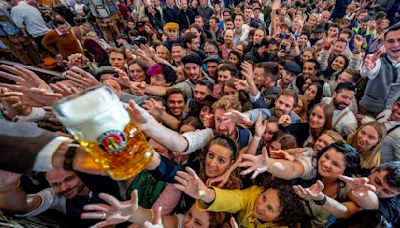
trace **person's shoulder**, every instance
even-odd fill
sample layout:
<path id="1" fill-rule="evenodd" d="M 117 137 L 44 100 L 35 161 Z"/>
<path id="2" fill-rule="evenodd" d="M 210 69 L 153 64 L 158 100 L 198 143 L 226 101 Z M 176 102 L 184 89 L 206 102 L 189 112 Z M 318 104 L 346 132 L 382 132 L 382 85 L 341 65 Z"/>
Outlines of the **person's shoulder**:
<path id="1" fill-rule="evenodd" d="M 56 36 L 57 34 L 57 32 L 53 29 L 50 30 L 49 29 L 45 36 Z"/>

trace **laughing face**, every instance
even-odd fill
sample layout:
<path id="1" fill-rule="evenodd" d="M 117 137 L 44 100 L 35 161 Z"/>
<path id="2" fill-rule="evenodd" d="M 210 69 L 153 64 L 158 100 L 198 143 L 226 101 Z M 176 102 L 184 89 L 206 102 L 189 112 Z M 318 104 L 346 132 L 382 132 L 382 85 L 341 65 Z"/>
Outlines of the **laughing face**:
<path id="1" fill-rule="evenodd" d="M 336 149 L 332 148 L 330 148 L 322 155 L 318 161 L 318 173 L 323 177 L 327 177 L 330 179 L 336 179 L 341 175 L 343 175 L 345 170 L 346 166 L 345 158 L 343 153 L 336 151 Z"/>
<path id="2" fill-rule="evenodd" d="M 399 61 L 400 59 L 400 31 L 399 29 L 395 31 L 388 32 L 385 38 L 384 45 L 386 51 L 389 56 L 393 59 Z"/>

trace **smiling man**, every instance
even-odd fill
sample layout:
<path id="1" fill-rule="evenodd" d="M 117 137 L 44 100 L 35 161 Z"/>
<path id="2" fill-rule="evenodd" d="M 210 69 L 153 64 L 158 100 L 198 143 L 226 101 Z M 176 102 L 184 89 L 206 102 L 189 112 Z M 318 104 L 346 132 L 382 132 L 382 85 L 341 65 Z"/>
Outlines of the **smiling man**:
<path id="1" fill-rule="evenodd" d="M 355 86 L 349 82 L 339 83 L 336 88 L 331 97 L 325 97 L 322 99 L 322 103 L 326 103 L 334 106 L 332 121 L 332 128 L 342 135 L 342 136 L 346 136 L 356 131 L 358 126 L 357 121 L 353 113 L 349 108 L 355 95 Z"/>
<path id="2" fill-rule="evenodd" d="M 98 193 L 106 191 L 120 198 L 117 183 L 108 177 L 88 175 L 80 173 L 79 177 L 75 171 L 66 170 L 62 168 L 56 168 L 46 172 L 46 179 L 51 187 L 43 190 L 35 194 L 26 194 L 19 184 L 14 184 L 20 182 L 20 175 L 14 175 L 7 181 L 12 184 L 3 183 L 0 189 L 3 193 L 13 192 L 7 195 L 9 204 L 6 206 L 2 204 L 2 210 L 11 212 L 18 213 L 17 217 L 22 217 L 29 218 L 40 214 L 48 210 L 53 209 L 67 215 L 69 225 L 75 224 L 81 227 L 87 227 L 93 224 L 93 221 L 86 221 L 80 220 L 80 215 L 83 210 L 83 205 L 90 203 L 101 202 L 97 195 Z M 13 212 L 11 204 L 17 204 L 19 209 Z M 12 190 L 4 191 L 4 189 L 11 188 L 8 186 L 14 186 Z M 81 180 L 85 179 L 85 183 Z M 91 185 L 90 189 L 87 185 Z"/>
<path id="3" fill-rule="evenodd" d="M 366 86 L 365 92 L 359 103 L 359 109 L 362 114 L 369 114 L 375 116 L 382 111 L 386 109 L 390 109 L 394 101 L 400 94 L 400 77 L 398 69 L 400 65 L 400 22 L 390 28 L 384 34 L 384 47 L 387 52 L 379 57 L 380 51 L 372 55 L 368 55 L 361 69 L 361 75 L 369 79 Z"/>

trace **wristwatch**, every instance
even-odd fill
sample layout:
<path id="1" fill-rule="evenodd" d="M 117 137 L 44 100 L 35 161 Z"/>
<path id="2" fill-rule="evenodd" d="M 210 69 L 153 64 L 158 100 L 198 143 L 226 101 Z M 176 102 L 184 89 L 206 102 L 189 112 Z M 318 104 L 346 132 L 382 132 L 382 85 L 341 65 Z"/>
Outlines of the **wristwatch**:
<path id="1" fill-rule="evenodd" d="M 74 143 L 72 143 L 68 145 L 68 148 L 64 156 L 63 168 L 67 170 L 72 170 L 73 168 L 72 166 L 74 158 L 76 154 L 77 150 L 80 146 L 81 145 Z"/>
<path id="2" fill-rule="evenodd" d="M 324 205 L 327 200 L 327 195 L 326 197 L 325 193 L 322 200 L 313 200 L 315 204 L 320 205 L 320 206 Z"/>

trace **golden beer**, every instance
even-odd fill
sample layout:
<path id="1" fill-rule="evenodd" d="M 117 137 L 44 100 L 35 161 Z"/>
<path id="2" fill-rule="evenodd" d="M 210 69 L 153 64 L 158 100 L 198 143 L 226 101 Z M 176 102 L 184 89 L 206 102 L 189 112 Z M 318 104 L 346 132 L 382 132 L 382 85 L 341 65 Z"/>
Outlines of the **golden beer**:
<path id="1" fill-rule="evenodd" d="M 151 160 L 153 155 L 152 150 L 148 144 L 143 134 L 130 119 L 128 114 L 117 97 L 109 87 L 103 86 L 96 88 L 87 90 L 79 96 L 70 97 L 57 104 L 54 109 L 56 115 L 80 144 L 93 158 L 95 163 L 99 164 L 114 180 L 124 180 L 135 176 L 143 170 Z"/>

